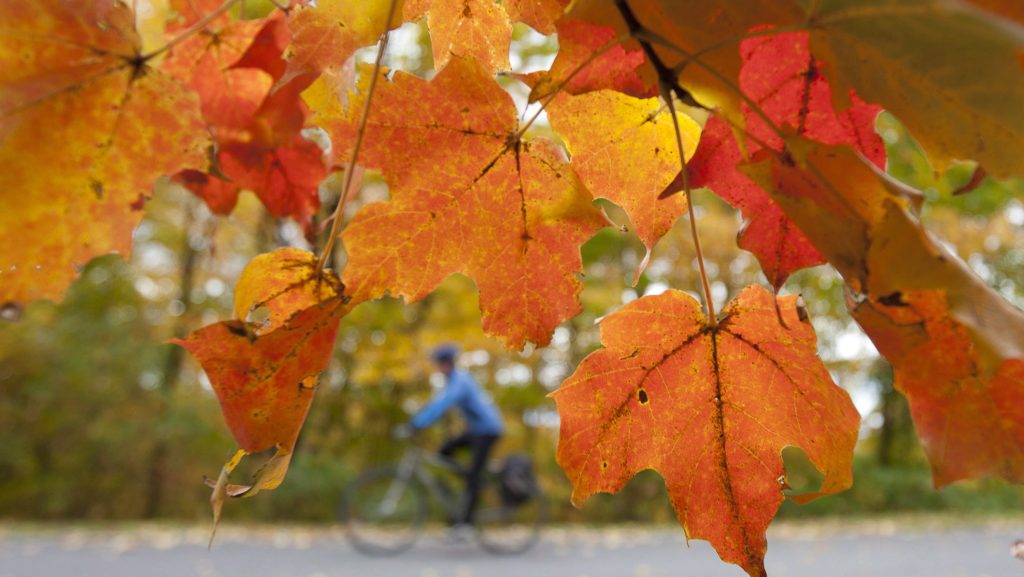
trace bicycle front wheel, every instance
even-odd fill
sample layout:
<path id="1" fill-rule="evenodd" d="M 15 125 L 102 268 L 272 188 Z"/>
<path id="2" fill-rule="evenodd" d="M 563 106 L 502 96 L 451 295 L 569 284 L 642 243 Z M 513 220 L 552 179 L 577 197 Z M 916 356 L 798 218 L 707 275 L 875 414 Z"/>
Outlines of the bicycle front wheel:
<path id="1" fill-rule="evenodd" d="M 413 477 L 403 478 L 394 465 L 369 470 L 352 481 L 345 489 L 340 510 L 340 517 L 346 524 L 348 537 L 354 548 L 365 554 L 375 556 L 397 555 L 413 546 L 422 533 L 427 512 L 426 493 L 421 483 Z"/>
<path id="2" fill-rule="evenodd" d="M 474 517 L 479 544 L 485 551 L 500 555 L 523 553 L 537 543 L 543 526 L 547 521 L 549 513 L 547 500 L 539 488 L 535 489 L 529 499 L 519 504 L 511 504 L 506 502 L 501 493 L 501 487 L 498 478 L 492 476 L 487 479 L 480 493 L 477 510 Z"/>

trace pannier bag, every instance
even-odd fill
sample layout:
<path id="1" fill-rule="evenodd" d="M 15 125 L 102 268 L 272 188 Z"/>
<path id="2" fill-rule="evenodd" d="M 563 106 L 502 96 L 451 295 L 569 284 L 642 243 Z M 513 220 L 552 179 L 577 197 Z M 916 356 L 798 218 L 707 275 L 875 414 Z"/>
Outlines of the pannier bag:
<path id="1" fill-rule="evenodd" d="M 521 506 L 530 500 L 537 492 L 537 484 L 530 458 L 523 454 L 512 454 L 505 458 L 499 476 L 502 501 L 510 506 Z"/>

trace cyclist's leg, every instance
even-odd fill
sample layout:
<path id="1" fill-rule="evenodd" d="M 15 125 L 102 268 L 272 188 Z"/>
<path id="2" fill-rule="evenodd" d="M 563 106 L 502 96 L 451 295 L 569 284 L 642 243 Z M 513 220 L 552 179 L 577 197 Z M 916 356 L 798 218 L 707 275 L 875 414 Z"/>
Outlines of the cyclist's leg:
<path id="1" fill-rule="evenodd" d="M 472 459 L 466 479 L 466 500 L 461 522 L 472 524 L 475 510 L 483 478 L 482 474 L 486 466 L 490 452 L 499 437 L 498 435 L 473 435 L 471 441 L 470 446 L 472 450 Z"/>
<path id="2" fill-rule="evenodd" d="M 449 458 L 452 458 L 454 454 L 458 449 L 471 446 L 472 436 L 467 432 L 460 435 L 446 439 L 438 451 L 439 454 Z"/>
<path id="3" fill-rule="evenodd" d="M 454 454 L 460 449 L 465 447 L 469 447 L 471 442 L 471 436 L 467 431 L 462 434 L 446 439 L 438 450 L 438 454 L 450 461 L 453 471 L 458 471 L 461 477 L 464 470 L 462 465 L 454 458 Z M 442 483 L 441 486 L 448 502 L 453 502 L 453 507 L 448 510 L 447 521 L 450 527 L 461 523 L 463 506 L 465 499 L 464 495 L 458 493 L 452 494 L 447 484 Z"/>

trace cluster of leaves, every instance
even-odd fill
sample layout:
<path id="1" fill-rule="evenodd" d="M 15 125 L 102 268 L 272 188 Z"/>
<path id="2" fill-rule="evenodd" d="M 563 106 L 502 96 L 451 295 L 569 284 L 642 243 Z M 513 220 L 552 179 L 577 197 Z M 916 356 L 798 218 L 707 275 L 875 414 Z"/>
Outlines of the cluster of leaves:
<path id="1" fill-rule="evenodd" d="M 688 195 L 699 186 L 709 188 L 743 213 L 748 223 L 738 242 L 757 257 L 774 291 L 749 286 L 717 315 L 704 277 L 704 308 L 682 291 L 646 297 L 604 317 L 603 348 L 588 357 L 555 395 L 563 420 L 558 460 L 573 481 L 575 503 L 598 491 L 616 491 L 642 468 L 661 472 L 686 535 L 710 540 L 723 559 L 763 576 L 767 528 L 787 488 L 781 449 L 798 445 L 825 477 L 820 490 L 795 497 L 801 501 L 848 488 L 859 416 L 816 356 L 815 337 L 799 300 L 776 294 L 793 271 L 828 261 L 844 278 L 853 315 L 895 368 L 895 386 L 907 395 L 938 485 L 986 474 L 1024 482 L 1024 313 L 1007 303 L 925 231 L 915 216 L 923 195 L 884 174 L 885 154 L 873 122 L 883 106 L 904 121 L 939 170 L 957 158 L 977 161 L 976 176 L 1020 176 L 1024 134 L 1024 16 L 1013 0 L 782 0 L 778 2 L 631 0 L 461 0 L 328 0 L 280 5 L 269 16 L 243 20 L 232 1 L 172 0 L 165 43 L 146 51 L 133 10 L 116 0 L 17 0 L 0 8 L 0 179 L 9 208 L 0 217 L 0 238 L 9 249 L 0 258 L 0 302 L 60 297 L 82 264 L 99 253 L 125 252 L 154 180 L 165 175 L 190 188 L 216 212 L 230 213 L 241 190 L 253 191 L 273 215 L 292 217 L 316 235 L 317 188 L 330 172 L 344 169 L 345 182 L 325 248 L 318 254 L 286 248 L 252 260 L 235 289 L 235 320 L 208 326 L 182 341 L 206 369 L 240 450 L 213 484 L 215 518 L 226 496 L 252 495 L 281 484 L 321 371 L 326 368 L 340 318 L 359 303 L 389 295 L 421 300 L 454 272 L 476 281 L 484 329 L 512 348 L 547 344 L 555 327 L 580 312 L 581 245 L 610 222 L 593 200 L 603 198 L 620 206 L 649 252 L 685 211 L 700 247 Z M 495 77 L 509 70 L 508 48 L 514 21 L 560 37 L 560 51 L 549 71 L 518 76 L 548 113 L 559 142 L 532 133 Z M 427 18 L 437 75 L 429 80 L 380 67 L 388 31 L 403 21 Z M 367 204 L 343 227 L 343 209 L 363 169 L 379 171 L 389 186 L 390 201 Z M 227 482 L 244 454 L 277 448 L 249 487 Z M 340 277 L 326 267 L 340 230 L 349 257 Z M 375 66 L 355 66 L 354 53 L 382 37 Z"/>

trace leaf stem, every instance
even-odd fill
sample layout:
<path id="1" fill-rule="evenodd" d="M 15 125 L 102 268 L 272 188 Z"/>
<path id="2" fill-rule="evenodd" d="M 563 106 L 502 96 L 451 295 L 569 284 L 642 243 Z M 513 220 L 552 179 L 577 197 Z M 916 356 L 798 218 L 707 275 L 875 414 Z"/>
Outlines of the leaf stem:
<path id="1" fill-rule="evenodd" d="M 161 47 L 141 56 L 142 61 L 147 61 L 169 50 L 205 28 L 215 19 L 232 8 L 232 7 L 241 0 L 226 0 L 219 8 L 208 14 L 165 44 Z"/>
<path id="2" fill-rule="evenodd" d="M 705 299 L 707 317 L 709 325 L 713 327 L 717 325 L 717 319 L 704 260 L 699 236 L 696 224 L 693 198 L 688 173 L 687 161 L 680 127 L 670 87 L 662 85 L 661 88 L 672 118 L 676 141 L 680 157 L 682 181 L 687 204 L 688 216 L 699 272 Z"/>
<path id="3" fill-rule="evenodd" d="M 626 23 L 631 35 L 639 41 L 659 78 L 659 89 L 672 118 L 676 141 L 681 163 L 681 176 L 686 196 L 690 226 L 704 297 L 706 313 L 709 325 L 713 327 L 717 325 L 717 319 L 696 224 L 683 139 L 676 112 L 674 96 L 678 95 L 682 101 L 688 104 L 703 107 L 684 89 L 675 80 L 676 76 L 654 51 L 649 42 L 640 37 L 642 27 L 629 7 L 626 0 L 616 0 L 616 5 Z"/>
<path id="4" fill-rule="evenodd" d="M 360 123 L 345 172 L 345 178 L 337 205 L 331 216 L 333 220 L 328 238 L 318 260 L 317 271 L 323 271 L 331 255 L 341 228 L 342 213 L 347 203 L 353 179 L 354 170 L 363 139 L 365 135 L 371 104 L 389 37 L 389 30 L 385 29 L 380 41 L 379 46 L 361 115 Z M 396 9 L 397 0 L 391 0 L 387 20 L 389 27 Z"/>

